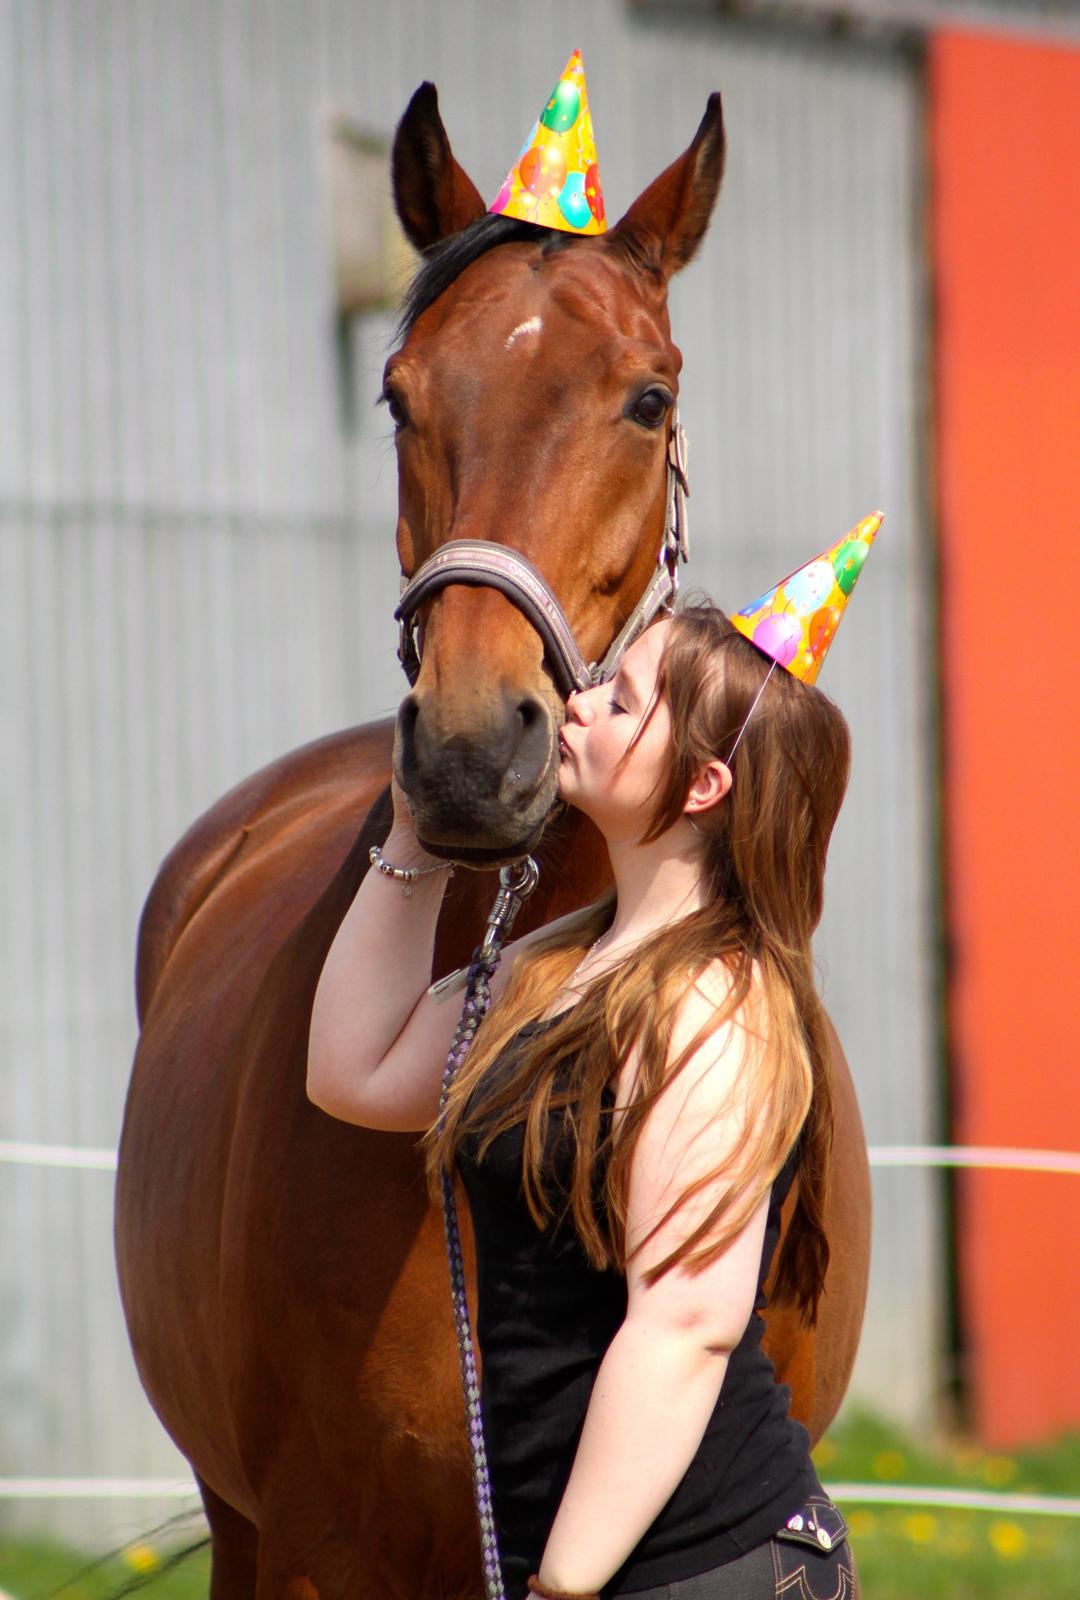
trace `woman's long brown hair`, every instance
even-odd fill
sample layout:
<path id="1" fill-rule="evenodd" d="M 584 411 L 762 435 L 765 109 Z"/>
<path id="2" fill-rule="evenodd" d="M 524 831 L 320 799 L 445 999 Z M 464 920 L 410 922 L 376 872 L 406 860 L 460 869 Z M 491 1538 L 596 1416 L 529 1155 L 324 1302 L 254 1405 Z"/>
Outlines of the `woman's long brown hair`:
<path id="1" fill-rule="evenodd" d="M 723 1161 L 678 1196 L 652 1234 L 701 1191 L 718 1185 L 720 1196 L 706 1217 L 646 1277 L 651 1282 L 678 1264 L 693 1269 L 714 1260 L 746 1224 L 800 1137 L 797 1198 L 773 1277 L 773 1299 L 792 1303 L 813 1323 L 829 1259 L 823 1219 L 833 1120 L 833 1089 L 824 1015 L 813 981 L 811 936 L 821 916 L 827 848 L 847 782 L 850 746 L 846 722 L 831 700 L 779 668 L 770 674 L 767 660 L 711 605 L 694 605 L 674 618 L 659 667 L 656 693 L 670 710 L 674 744 L 646 840 L 656 839 L 679 820 L 689 788 L 705 762 L 730 759 L 732 782 L 727 798 L 695 818 L 705 835 L 705 865 L 712 891 L 704 907 L 665 926 L 586 988 L 579 1002 L 515 1050 L 505 1073 L 473 1094 L 491 1064 L 523 1025 L 541 1017 L 615 913 L 612 892 L 519 956 L 504 994 L 485 1020 L 450 1094 L 446 1117 L 427 1139 L 429 1178 L 455 1160 L 464 1138 L 479 1139 L 479 1159 L 500 1132 L 524 1122 L 524 1193 L 538 1227 L 569 1212 L 590 1262 L 624 1270 L 627 1180 L 641 1128 L 658 1097 L 712 1033 L 736 1017 L 749 1038 L 738 1080 L 742 1133 Z M 728 970 L 728 994 L 710 1022 L 675 1060 L 669 1060 L 674 1017 L 691 983 L 718 957 Z M 554 1199 L 543 1179 L 543 1162 L 549 1114 L 561 1111 L 573 1154 L 569 1192 Z M 615 1136 L 603 1116 L 602 1096 L 633 1048 L 637 1051 L 637 1077 Z"/>

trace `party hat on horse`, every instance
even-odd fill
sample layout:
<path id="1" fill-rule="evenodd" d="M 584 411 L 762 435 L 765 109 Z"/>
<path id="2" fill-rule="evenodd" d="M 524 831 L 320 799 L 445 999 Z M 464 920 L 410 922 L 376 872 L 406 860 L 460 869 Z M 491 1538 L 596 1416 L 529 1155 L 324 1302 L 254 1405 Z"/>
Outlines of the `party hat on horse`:
<path id="1" fill-rule="evenodd" d="M 488 211 L 494 213 L 577 234 L 592 235 L 606 231 L 605 211 L 581 52 L 573 51 L 546 104 Z"/>

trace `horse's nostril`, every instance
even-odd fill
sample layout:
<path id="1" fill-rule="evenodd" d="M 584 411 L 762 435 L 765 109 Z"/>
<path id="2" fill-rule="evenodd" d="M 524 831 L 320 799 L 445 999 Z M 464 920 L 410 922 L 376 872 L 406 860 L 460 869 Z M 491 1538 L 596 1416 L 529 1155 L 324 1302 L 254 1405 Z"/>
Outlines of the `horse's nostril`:
<path id="1" fill-rule="evenodd" d="M 403 767 L 407 770 L 412 767 L 416 755 L 415 742 L 416 728 L 419 715 L 419 704 L 416 695 L 409 695 L 402 701 L 398 714 L 398 734 Z"/>
<path id="2" fill-rule="evenodd" d="M 509 756 L 507 774 L 518 798 L 533 794 L 550 766 L 552 745 L 551 716 L 543 701 L 532 695 L 523 695 L 513 704 L 517 731 Z"/>
<path id="3" fill-rule="evenodd" d="M 528 732 L 541 720 L 544 714 L 544 709 L 540 702 L 530 697 L 519 702 L 518 713 L 521 719 L 523 732 Z"/>

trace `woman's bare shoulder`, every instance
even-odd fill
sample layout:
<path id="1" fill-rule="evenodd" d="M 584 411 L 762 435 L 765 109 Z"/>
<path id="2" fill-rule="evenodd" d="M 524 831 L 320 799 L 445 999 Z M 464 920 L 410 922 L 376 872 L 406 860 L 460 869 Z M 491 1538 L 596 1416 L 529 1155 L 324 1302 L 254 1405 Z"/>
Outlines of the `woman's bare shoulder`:
<path id="1" fill-rule="evenodd" d="M 718 1027 L 729 1022 L 758 1031 L 763 1023 L 764 996 L 760 969 L 756 960 L 751 963 L 749 984 L 745 994 L 738 998 L 735 991 L 736 977 L 731 964 L 725 956 L 716 956 L 696 974 L 681 1000 L 676 1012 L 676 1026 L 681 1031 L 699 1031 L 712 1020 Z"/>

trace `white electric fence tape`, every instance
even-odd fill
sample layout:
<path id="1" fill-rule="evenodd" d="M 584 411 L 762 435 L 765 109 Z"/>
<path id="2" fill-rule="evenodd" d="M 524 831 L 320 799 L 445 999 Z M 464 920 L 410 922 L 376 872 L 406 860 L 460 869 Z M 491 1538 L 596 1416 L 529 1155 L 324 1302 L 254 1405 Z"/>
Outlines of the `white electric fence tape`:
<path id="1" fill-rule="evenodd" d="M 834 1501 L 865 1504 L 933 1506 L 938 1508 L 997 1512 L 1015 1515 L 1055 1515 L 1080 1518 L 1080 1498 L 1019 1493 L 998 1493 L 975 1490 L 917 1485 L 878 1485 L 858 1483 L 829 1483 L 825 1488 Z"/>
<path id="2" fill-rule="evenodd" d="M 83 1499 L 170 1498 L 199 1499 L 199 1492 L 196 1484 L 172 1479 L 131 1478 L 0 1478 L 0 1499 Z"/>
<path id="3" fill-rule="evenodd" d="M 1027 1515 L 1046 1515 L 1080 1518 L 1080 1498 L 1014 1493 L 997 1493 L 946 1487 L 839 1483 L 825 1486 L 836 1502 L 890 1505 L 911 1505 Z M 1080 1152 L 969 1146 L 898 1145 L 868 1147 L 870 1166 L 878 1168 L 956 1168 L 1025 1171 L 1080 1175 Z M 172 1479 L 130 1478 L 27 1478 L 0 1478 L 0 1499 L 57 1499 L 198 1498 L 197 1486 Z M 0 1140 L 0 1163 L 81 1170 L 116 1171 L 117 1155 L 111 1149 Z"/>
<path id="4" fill-rule="evenodd" d="M 1080 1152 L 998 1147 L 935 1145 L 889 1145 L 868 1147 L 869 1165 L 879 1168 L 979 1168 L 991 1170 L 1034 1171 L 1080 1175 Z M 73 1169 L 116 1171 L 117 1155 L 111 1149 L 0 1140 L 0 1163 L 32 1165 Z"/>
<path id="5" fill-rule="evenodd" d="M 117 1154 L 111 1149 L 12 1141 L 0 1141 L 0 1163 L 31 1165 L 59 1168 L 114 1171 L 117 1167 Z"/>

